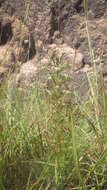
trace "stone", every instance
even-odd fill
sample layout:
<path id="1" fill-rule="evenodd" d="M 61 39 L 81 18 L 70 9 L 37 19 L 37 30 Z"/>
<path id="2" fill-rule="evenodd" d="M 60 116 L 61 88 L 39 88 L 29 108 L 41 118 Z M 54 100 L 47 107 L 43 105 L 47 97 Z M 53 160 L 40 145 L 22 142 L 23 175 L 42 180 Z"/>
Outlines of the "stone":
<path id="1" fill-rule="evenodd" d="M 0 85 L 1 83 L 4 79 L 8 71 L 8 69 L 2 66 L 0 66 Z"/>
<path id="2" fill-rule="evenodd" d="M 37 52 L 41 53 L 41 52 L 43 48 L 43 42 L 40 40 L 39 39 L 36 43 L 36 46 L 35 44 Z"/>
<path id="3" fill-rule="evenodd" d="M 8 68 L 15 64 L 16 59 L 15 52 L 13 48 L 9 48 L 11 47 L 8 45 L 4 45 L 6 46 L 0 46 L 0 62 L 3 67 L 7 67 Z"/>
<path id="4" fill-rule="evenodd" d="M 60 31 L 55 31 L 54 34 L 53 38 L 56 39 L 56 38 L 60 38 Z"/>
<path id="5" fill-rule="evenodd" d="M 22 86 L 26 88 L 32 86 L 33 84 L 34 83 L 35 83 L 37 72 L 37 67 L 29 61 L 30 62 L 27 62 L 22 65 L 21 64 L 20 70 L 18 74 L 16 79 L 16 83 L 20 86 Z"/>
<path id="6" fill-rule="evenodd" d="M 76 50 L 72 48 L 66 44 L 60 45 L 61 46 L 57 46 L 53 44 L 51 46 L 50 44 L 49 52 L 48 52 L 51 59 L 51 57 L 54 58 L 59 58 L 60 60 L 60 57 L 63 64 L 64 62 L 70 64 L 74 70 L 75 71 L 83 67 L 84 65 L 84 57 L 82 53 L 75 51 Z"/>
<path id="7" fill-rule="evenodd" d="M 44 57 L 43 60 L 42 58 L 40 62 L 42 66 L 44 65 L 48 65 L 49 63 L 49 59 Z"/>

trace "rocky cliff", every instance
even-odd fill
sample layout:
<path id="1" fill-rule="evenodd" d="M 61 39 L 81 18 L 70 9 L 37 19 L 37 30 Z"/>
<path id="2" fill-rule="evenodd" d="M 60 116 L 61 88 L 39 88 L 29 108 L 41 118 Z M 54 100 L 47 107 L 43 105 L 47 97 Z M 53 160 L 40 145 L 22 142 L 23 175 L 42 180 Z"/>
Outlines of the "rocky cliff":
<path id="1" fill-rule="evenodd" d="M 90 57 L 88 40 L 86 26 L 86 18 L 84 8 L 84 4 L 83 0 L 28 0 L 0 0 L 0 23 L 1 43 L 0 50 L 2 53 L 3 46 L 9 46 L 6 44 L 10 44 L 11 49 L 10 62 L 14 62 L 13 58 L 18 60 L 20 62 L 25 62 L 32 59 L 39 53 L 41 57 L 43 63 L 47 62 L 47 55 L 52 56 L 54 51 L 57 54 L 61 54 L 63 46 L 66 53 L 66 60 L 71 60 L 72 63 L 75 56 L 75 53 L 76 51 L 77 63 L 76 71 L 82 68 L 86 65 L 90 65 Z M 92 45 L 94 52 L 94 61 L 98 64 L 102 61 L 106 67 L 107 61 L 107 0 L 87 0 L 88 10 L 89 28 L 89 32 L 91 35 Z M 43 61 L 44 56 L 46 59 Z M 21 45 L 21 48 L 18 47 Z M 69 51 L 69 47 L 71 50 Z"/>

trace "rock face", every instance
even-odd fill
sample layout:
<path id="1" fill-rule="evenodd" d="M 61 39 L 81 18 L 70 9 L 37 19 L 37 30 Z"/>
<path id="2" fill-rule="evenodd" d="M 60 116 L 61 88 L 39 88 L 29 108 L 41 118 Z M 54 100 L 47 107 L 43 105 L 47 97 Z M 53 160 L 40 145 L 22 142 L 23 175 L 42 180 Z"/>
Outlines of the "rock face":
<path id="1" fill-rule="evenodd" d="M 50 9 L 49 5 L 48 0 L 33 0 L 29 1 L 23 0 L 7 0 L 2 3 L 1 4 L 1 5 L 3 12 L 7 13 L 9 16 L 13 16 L 13 15 L 23 22 L 29 27 L 30 31 L 34 34 L 35 40 L 41 39 L 45 41 L 44 42 L 48 40 L 49 35 L 50 19 L 51 21 L 50 14 Z"/>
<path id="2" fill-rule="evenodd" d="M 55 31 L 60 30 L 63 36 L 65 35 L 69 36 L 70 41 L 69 42 L 70 44 L 76 40 L 78 36 L 78 29 L 82 34 L 82 29 L 85 28 L 84 25 L 85 20 L 84 19 L 84 11 L 83 0 L 66 0 L 66 2 L 62 0 L 55 0 L 51 1 L 47 0 L 32 0 L 28 1 L 24 0 L 4 0 L 6 1 L 1 1 L 1 6 L 2 10 L 10 16 L 15 16 L 23 22 L 25 22 L 34 35 L 35 40 L 41 40 L 45 43 L 50 41 L 51 42 L 52 41 L 52 37 Z M 94 21 L 94 31 L 97 24 L 95 21 L 99 21 L 101 19 L 97 20 L 97 19 L 102 17 L 106 19 L 107 17 L 107 1 L 105 0 L 98 0 L 96 1 L 88 0 L 89 18 L 90 20 Z M 83 39 L 81 39 L 79 43 L 83 42 Z"/>
<path id="3" fill-rule="evenodd" d="M 107 4 L 107 0 L 87 0 L 87 6 L 85 10 L 89 10 L 85 15 L 84 7 L 84 1 L 82 0 L 25 0 L 0 0 L 0 31 L 1 35 L 0 42 L 0 50 L 9 43 L 14 59 L 14 63 L 16 59 L 19 64 L 23 63 L 28 64 L 28 61 L 39 54 L 41 60 L 46 60 L 48 63 L 47 57 L 52 58 L 53 54 L 57 59 L 57 55 L 61 57 L 64 52 L 63 63 L 65 60 L 69 63 L 75 62 L 75 66 L 74 71 L 76 72 L 85 66 L 85 64 L 91 65 L 88 41 L 87 32 L 91 34 L 92 45 L 94 53 L 94 60 L 98 65 L 101 61 L 105 66 L 107 63 Z M 86 16 L 87 15 L 89 20 L 86 28 Z M 38 63 L 37 62 L 32 64 Z"/>

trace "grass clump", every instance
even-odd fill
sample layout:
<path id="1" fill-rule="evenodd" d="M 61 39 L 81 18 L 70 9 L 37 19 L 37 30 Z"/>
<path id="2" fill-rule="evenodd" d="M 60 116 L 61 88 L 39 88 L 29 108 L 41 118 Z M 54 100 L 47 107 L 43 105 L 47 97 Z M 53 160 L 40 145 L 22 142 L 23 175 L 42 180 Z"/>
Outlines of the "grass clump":
<path id="1" fill-rule="evenodd" d="M 39 86 L 31 90 L 28 95 L 25 95 L 23 91 L 18 90 L 14 85 L 9 83 L 1 86 L 0 103 L 0 189 L 17 190 L 54 189 L 58 190 L 65 189 L 67 190 L 71 188 L 74 189 L 102 189 L 106 188 L 107 170 L 106 171 L 107 157 L 107 145 L 106 140 L 107 136 L 106 123 L 106 102 L 104 94 L 104 89 L 99 90 L 98 97 L 93 94 L 98 86 L 95 88 L 91 88 L 88 98 L 84 102 L 71 98 L 71 101 L 67 102 L 65 101 L 65 97 L 67 94 L 66 90 L 60 90 L 60 86 L 62 79 L 56 65 L 54 65 L 55 69 L 54 75 L 50 73 L 53 84 L 52 89 L 47 91 L 47 93 Z M 91 85 L 92 82 L 88 75 Z"/>

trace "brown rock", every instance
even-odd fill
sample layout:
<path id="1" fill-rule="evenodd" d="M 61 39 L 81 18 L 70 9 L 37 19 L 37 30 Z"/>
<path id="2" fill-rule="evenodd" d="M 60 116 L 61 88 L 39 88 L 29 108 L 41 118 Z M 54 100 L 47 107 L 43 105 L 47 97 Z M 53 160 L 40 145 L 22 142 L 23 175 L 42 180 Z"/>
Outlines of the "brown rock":
<path id="1" fill-rule="evenodd" d="M 0 67 L 0 81 L 3 80 L 3 79 L 7 73 L 8 71 L 8 69 L 4 67 Z"/>
<path id="2" fill-rule="evenodd" d="M 36 79 L 37 73 L 37 67 L 29 61 L 30 62 L 27 62 L 20 67 L 20 71 L 18 75 L 17 76 L 17 80 L 16 78 L 17 85 L 18 83 L 21 87 L 21 85 L 26 88 L 27 87 L 29 87 L 33 85 L 33 82 L 34 84 Z"/>
<path id="3" fill-rule="evenodd" d="M 61 58 L 62 63 L 66 62 L 66 63 L 70 64 L 75 71 L 83 67 L 84 65 L 84 57 L 82 53 L 76 51 L 66 44 L 61 45 L 59 46 L 55 46 L 57 45 L 53 44 L 49 46 L 50 48 L 49 47 L 49 52 L 48 52 L 51 59 L 51 57 L 53 58 L 57 57 L 55 58 Z"/>

